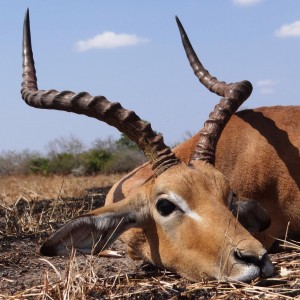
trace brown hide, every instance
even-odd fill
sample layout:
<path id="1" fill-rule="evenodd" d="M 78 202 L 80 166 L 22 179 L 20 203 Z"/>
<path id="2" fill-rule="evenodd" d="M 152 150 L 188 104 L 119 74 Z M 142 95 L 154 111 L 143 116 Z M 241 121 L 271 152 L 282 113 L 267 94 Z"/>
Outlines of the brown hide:
<path id="1" fill-rule="evenodd" d="M 37 108 L 61 110 L 85 115 L 97 119 L 117 128 L 139 146 L 151 164 L 140 167 L 124 178 L 114 187 L 108 196 L 107 203 L 116 202 L 69 221 L 52 234 L 42 245 L 40 251 L 44 255 L 69 255 L 73 248 L 80 253 L 95 254 L 106 248 L 121 235 L 134 254 L 158 266 L 166 268 L 194 281 L 202 280 L 203 275 L 211 276 L 219 280 L 250 281 L 258 277 L 269 277 L 273 272 L 274 268 L 262 244 L 248 232 L 266 229 L 270 225 L 270 220 L 261 204 L 251 205 L 252 201 L 235 201 L 238 197 L 253 194 L 270 210 L 279 205 L 287 217 L 280 224 L 286 225 L 288 218 L 292 219 L 296 206 L 291 195 L 280 191 L 281 178 L 267 171 L 261 174 L 255 163 L 270 167 L 269 158 L 275 163 L 276 171 L 287 172 L 280 165 L 282 159 L 291 171 L 290 158 L 294 152 L 286 158 L 279 150 L 287 148 L 285 144 L 276 145 L 278 130 L 276 126 L 270 131 L 265 117 L 258 117 L 258 121 L 248 112 L 241 113 L 230 122 L 228 137 L 224 133 L 219 149 L 220 159 L 217 165 L 231 181 L 238 195 L 233 197 L 232 189 L 228 181 L 222 173 L 214 167 L 216 156 L 216 145 L 223 129 L 232 115 L 249 96 L 252 91 L 252 83 L 245 81 L 229 84 L 221 82 L 209 74 L 198 60 L 190 44 L 180 21 L 176 18 L 185 50 L 196 76 L 209 90 L 224 98 L 215 107 L 198 136 L 177 147 L 174 154 L 168 146 L 164 144 L 162 136 L 153 131 L 150 124 L 144 121 L 132 111 L 123 108 L 120 103 L 110 101 L 103 96 L 93 96 L 86 92 L 75 93 L 70 91 L 42 90 L 38 89 L 30 36 L 29 15 L 28 10 L 25 15 L 23 35 L 23 51 L 22 98 L 29 105 Z M 249 225 L 240 218 L 240 225 L 235 217 L 238 214 L 248 221 L 253 211 L 257 211 L 258 206 L 261 213 L 255 215 L 254 222 L 256 226 Z M 286 191 L 297 193 L 287 177 L 283 184 Z M 276 228 L 274 224 L 271 233 L 281 233 L 281 228 Z M 297 218 L 293 218 L 293 229 L 298 228 Z M 273 218 L 277 219 L 282 218 L 274 209 Z M 248 158 L 249 162 L 245 171 L 244 162 Z M 245 174 L 246 185 L 240 182 Z M 265 244 L 268 237 L 261 237 Z M 290 117 L 287 110 L 287 123 Z M 243 140 L 244 134 L 249 140 Z M 242 133 L 236 132 L 237 127 Z M 271 193 L 276 187 L 276 193 Z"/>
<path id="2" fill-rule="evenodd" d="M 217 146 L 216 159 L 216 166 L 229 180 L 231 187 L 239 196 L 256 199 L 267 209 L 271 217 L 272 223 L 271 227 L 256 236 L 266 248 L 270 247 L 275 237 L 279 238 L 284 236 L 289 220 L 290 222 L 290 230 L 295 234 L 300 234 L 300 160 L 299 156 L 300 142 L 300 106 L 277 106 L 275 107 L 266 107 L 241 111 L 232 117 L 223 132 Z M 148 163 L 136 169 L 114 185 L 107 197 L 106 203 L 117 202 L 121 200 L 142 184 L 153 174 Z M 198 133 L 195 136 L 173 149 L 177 156 L 187 163 L 198 139 Z"/>

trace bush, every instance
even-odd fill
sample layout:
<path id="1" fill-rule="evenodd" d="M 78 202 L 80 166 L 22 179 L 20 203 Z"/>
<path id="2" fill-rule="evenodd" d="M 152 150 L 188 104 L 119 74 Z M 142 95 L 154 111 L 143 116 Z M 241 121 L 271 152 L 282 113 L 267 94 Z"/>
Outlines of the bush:
<path id="1" fill-rule="evenodd" d="M 49 175 L 50 171 L 50 162 L 48 158 L 41 157 L 37 157 L 30 160 L 28 168 L 30 173 L 42 175 Z"/>
<path id="2" fill-rule="evenodd" d="M 43 156 L 37 152 L 33 152 L 26 150 L 20 152 L 12 151 L 8 151 L 0 153 L 0 176 L 8 175 L 27 174 L 31 174 L 48 175 L 52 174 L 63 175 L 72 174 L 77 176 L 81 176 L 87 174 L 93 174 L 101 172 L 106 173 L 129 172 L 139 165 L 146 161 L 144 154 L 137 146 L 123 134 L 122 134 L 119 140 L 115 141 L 111 137 L 104 140 L 96 140 L 90 150 L 84 151 L 85 147 L 81 141 L 71 135 L 69 138 L 58 138 L 48 144 L 48 156 Z"/>
<path id="3" fill-rule="evenodd" d="M 23 174 L 27 174 L 29 173 L 29 169 L 30 161 L 40 156 L 41 155 L 37 152 L 33 152 L 28 150 L 24 150 L 20 152 L 14 151 L 5 151 L 1 152 L 0 157 L 0 175 L 4 176 L 5 175 Z"/>
<path id="4" fill-rule="evenodd" d="M 122 149 L 126 149 L 130 150 L 139 151 L 139 148 L 136 143 L 135 143 L 129 139 L 126 135 L 122 133 L 120 139 L 116 141 L 118 148 Z"/>
<path id="5" fill-rule="evenodd" d="M 72 155 L 74 154 L 66 153 L 60 153 L 55 155 L 50 159 L 49 168 L 50 172 L 54 174 L 60 175 L 64 175 L 71 174 L 73 169 L 77 168 L 79 167 L 81 163 L 77 156 Z"/>
<path id="6" fill-rule="evenodd" d="M 86 172 L 89 174 L 93 174 L 95 173 L 104 171 L 106 164 L 111 160 L 113 156 L 112 153 L 102 149 L 93 149 L 83 154 L 83 160 L 86 168 Z"/>
<path id="7" fill-rule="evenodd" d="M 106 173 L 113 173 L 128 172 L 132 170 L 146 161 L 146 159 L 144 155 L 141 151 L 137 150 L 133 151 L 133 150 L 126 149 L 122 151 L 118 151 L 114 153 L 111 160 L 107 162 L 107 163 L 104 170 Z"/>
<path id="8" fill-rule="evenodd" d="M 70 137 L 64 138 L 66 137 L 61 137 L 49 142 L 47 146 L 48 148 L 48 156 L 53 157 L 51 156 L 56 156 L 57 154 L 61 154 L 66 153 L 71 154 L 75 156 L 77 156 L 84 151 L 85 147 L 83 143 L 77 138 L 72 135 L 68 136 Z"/>

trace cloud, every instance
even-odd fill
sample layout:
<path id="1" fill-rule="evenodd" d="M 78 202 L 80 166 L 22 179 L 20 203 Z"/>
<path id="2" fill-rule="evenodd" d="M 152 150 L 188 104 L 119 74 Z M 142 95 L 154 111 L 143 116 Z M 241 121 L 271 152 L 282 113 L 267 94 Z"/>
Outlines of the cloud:
<path id="1" fill-rule="evenodd" d="M 127 34 L 123 33 L 119 34 L 112 32 L 107 31 L 86 40 L 81 40 L 76 43 L 75 45 L 75 49 L 80 52 L 81 52 L 93 49 L 115 48 L 122 47 L 131 46 L 135 46 L 142 43 L 146 43 L 149 42 L 149 39 L 138 37 L 137 35 L 133 34 Z"/>
<path id="2" fill-rule="evenodd" d="M 263 94 L 267 95 L 268 94 L 272 94 L 274 92 L 275 88 L 275 87 L 278 83 L 278 82 L 273 80 L 267 79 L 265 80 L 260 80 L 257 82 L 257 86 L 260 93 Z"/>
<path id="3" fill-rule="evenodd" d="M 275 31 L 275 35 L 278 37 L 284 38 L 287 37 L 300 37 L 300 21 L 296 21 L 294 22 L 289 24 L 285 24 Z"/>
<path id="4" fill-rule="evenodd" d="M 233 0 L 233 2 L 235 5 L 244 6 L 249 6 L 261 3 L 262 2 L 264 1 L 262 0 Z"/>

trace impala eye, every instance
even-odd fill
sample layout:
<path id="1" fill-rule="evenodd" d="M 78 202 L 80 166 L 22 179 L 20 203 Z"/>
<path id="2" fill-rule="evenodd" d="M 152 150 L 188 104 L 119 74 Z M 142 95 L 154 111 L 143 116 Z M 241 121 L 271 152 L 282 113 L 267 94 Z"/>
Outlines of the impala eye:
<path id="1" fill-rule="evenodd" d="M 175 209 L 176 211 L 177 206 L 173 203 L 170 201 L 166 199 L 161 199 L 157 201 L 156 207 L 159 213 L 163 216 L 167 216 L 171 214 Z"/>

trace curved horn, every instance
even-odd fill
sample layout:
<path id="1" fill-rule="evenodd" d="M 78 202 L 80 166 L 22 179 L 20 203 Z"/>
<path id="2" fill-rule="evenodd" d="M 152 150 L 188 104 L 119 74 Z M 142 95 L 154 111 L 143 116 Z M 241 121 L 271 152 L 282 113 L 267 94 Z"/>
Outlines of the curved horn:
<path id="1" fill-rule="evenodd" d="M 207 70 L 203 66 L 197 56 L 180 21 L 176 16 L 176 21 L 178 25 L 182 41 L 187 57 L 196 76 L 202 84 L 212 92 L 222 97 L 223 97 L 218 105 L 216 105 L 214 111 L 209 115 L 209 119 L 205 122 L 204 127 L 201 131 L 199 141 L 191 159 L 194 160 L 204 160 L 214 165 L 215 159 L 215 151 L 217 143 L 223 130 L 230 118 L 237 110 L 240 106 L 250 95 L 252 91 L 252 84 L 248 81 L 243 81 L 229 84 L 220 81 L 216 78 L 211 76 Z"/>
<path id="2" fill-rule="evenodd" d="M 38 90 L 36 74 L 32 50 L 29 17 L 29 11 L 27 10 L 24 21 L 23 36 L 23 60 L 22 89 L 21 91 L 22 97 L 27 104 L 37 108 L 61 110 L 89 116 L 97 119 L 117 128 L 120 131 L 125 134 L 133 141 L 134 141 L 145 154 L 152 165 L 152 168 L 156 176 L 160 174 L 170 167 L 178 163 L 179 161 L 169 147 L 164 144 L 163 137 L 152 130 L 150 123 L 141 120 L 133 111 L 129 111 L 125 109 L 118 103 L 109 101 L 103 96 L 92 96 L 86 92 L 75 93 L 68 91 L 59 92 L 55 90 Z"/>

